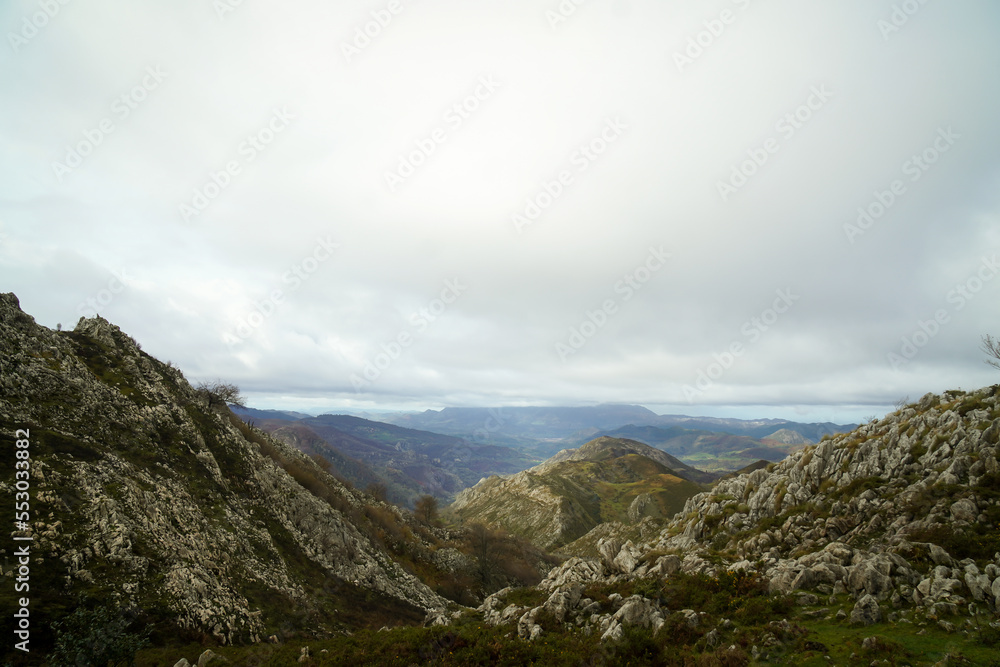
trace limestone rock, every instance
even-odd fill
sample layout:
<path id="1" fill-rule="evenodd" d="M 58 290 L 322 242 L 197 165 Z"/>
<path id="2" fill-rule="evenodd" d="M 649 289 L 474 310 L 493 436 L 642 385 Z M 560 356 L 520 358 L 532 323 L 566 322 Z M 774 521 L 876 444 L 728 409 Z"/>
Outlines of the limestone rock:
<path id="1" fill-rule="evenodd" d="M 851 624 L 858 624 L 868 626 L 881 622 L 881 612 L 876 598 L 869 594 L 865 594 L 855 605 L 850 615 Z"/>

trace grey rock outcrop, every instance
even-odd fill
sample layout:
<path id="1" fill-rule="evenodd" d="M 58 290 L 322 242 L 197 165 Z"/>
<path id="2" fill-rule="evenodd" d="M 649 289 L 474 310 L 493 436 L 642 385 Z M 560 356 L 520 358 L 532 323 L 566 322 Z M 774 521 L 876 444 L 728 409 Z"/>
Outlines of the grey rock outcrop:
<path id="1" fill-rule="evenodd" d="M 0 295 L 0 419 L 4 432 L 31 429 L 34 553 L 62 572 L 61 594 L 74 595 L 84 589 L 114 606 L 159 609 L 178 629 L 205 633 L 223 643 L 259 641 L 267 626 L 279 627 L 288 609 L 296 609 L 320 634 L 338 627 L 334 614 L 311 591 L 325 587 L 347 599 L 351 591 L 362 589 L 399 608 L 443 609 L 448 603 L 398 564 L 350 518 L 374 500 L 342 485 L 302 453 L 249 427 L 190 386 L 178 370 L 145 354 L 134 340 L 100 317 L 81 319 L 73 331 L 50 331 L 22 312 L 14 294 Z M 2 492 L 12 492 L 13 471 L 0 478 Z M 382 504 L 383 512 L 399 511 Z"/>
<path id="2" fill-rule="evenodd" d="M 594 557 L 573 558 L 553 570 L 538 588 L 551 592 L 569 584 L 606 584 L 677 573 L 717 575 L 722 570 L 759 569 L 771 592 L 791 595 L 800 604 L 810 605 L 844 595 L 854 598 L 850 621 L 866 625 L 882 622 L 884 604 L 898 620 L 900 609 L 935 622 L 941 617 L 959 613 L 1000 615 L 1000 553 L 984 548 L 1000 528 L 1000 464 L 997 459 L 1000 436 L 1000 385 L 971 392 L 954 391 L 928 396 L 885 417 L 796 452 L 779 463 L 720 480 L 712 490 L 695 495 L 659 532 L 636 539 L 636 527 L 621 523 L 605 523 L 565 548 L 570 554 L 575 546 Z M 605 641 L 620 636 L 623 618 L 630 618 L 633 610 L 650 610 L 653 600 L 624 601 L 609 597 L 617 606 L 612 612 L 595 613 L 585 600 L 560 612 L 567 622 L 594 628 Z M 848 614 L 841 608 L 834 617 L 848 619 Z"/>

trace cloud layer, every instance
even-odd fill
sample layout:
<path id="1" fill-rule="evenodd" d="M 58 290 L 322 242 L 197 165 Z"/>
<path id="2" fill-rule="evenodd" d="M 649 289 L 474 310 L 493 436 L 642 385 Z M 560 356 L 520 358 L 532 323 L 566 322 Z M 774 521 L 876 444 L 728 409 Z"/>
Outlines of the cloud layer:
<path id="1" fill-rule="evenodd" d="M 27 310 L 49 327 L 99 312 L 194 378 L 222 377 L 237 383 L 261 405 L 330 409 L 457 405 L 639 403 L 662 411 L 851 419 L 921 393 L 996 382 L 978 347 L 982 334 L 997 333 L 997 250 L 1000 245 L 999 10 L 994 3 L 776 2 L 443 2 L 392 0 L 357 3 L 183 0 L 160 8 L 112 3 L 13 2 L 0 9 L 6 40 L 0 131 L 0 277 Z"/>

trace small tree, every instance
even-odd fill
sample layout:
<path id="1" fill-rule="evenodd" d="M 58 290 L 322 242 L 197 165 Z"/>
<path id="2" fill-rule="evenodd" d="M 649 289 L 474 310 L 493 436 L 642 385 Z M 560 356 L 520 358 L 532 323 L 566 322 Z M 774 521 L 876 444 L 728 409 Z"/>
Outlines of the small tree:
<path id="1" fill-rule="evenodd" d="M 376 499 L 383 502 L 387 502 L 388 494 L 388 489 L 385 483 L 379 482 L 372 482 L 367 486 L 366 491 L 367 493 Z"/>
<path id="2" fill-rule="evenodd" d="M 222 406 L 231 404 L 241 407 L 245 407 L 245 400 L 237 386 L 231 383 L 225 383 L 220 380 L 212 382 L 201 382 L 196 389 L 201 396 L 205 397 L 210 407 Z"/>
<path id="3" fill-rule="evenodd" d="M 416 500 L 414 513 L 417 519 L 427 524 L 431 524 L 437 519 L 438 513 L 438 501 L 433 495 L 424 495 Z"/>
<path id="4" fill-rule="evenodd" d="M 983 337 L 981 349 L 990 357 L 984 361 L 989 365 L 999 370 L 1000 370 L 1000 339 L 996 339 L 988 334 Z"/>
<path id="5" fill-rule="evenodd" d="M 481 522 L 477 522 L 469 526 L 467 537 L 471 553 L 476 561 L 476 574 L 484 593 L 494 591 L 503 580 L 502 561 L 502 538 L 500 533 L 491 529 Z"/>

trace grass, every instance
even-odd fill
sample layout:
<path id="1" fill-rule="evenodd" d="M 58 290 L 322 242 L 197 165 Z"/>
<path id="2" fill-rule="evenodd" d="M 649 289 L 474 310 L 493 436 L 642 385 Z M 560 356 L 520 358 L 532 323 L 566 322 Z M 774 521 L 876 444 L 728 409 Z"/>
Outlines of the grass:
<path id="1" fill-rule="evenodd" d="M 544 633 L 532 643 L 518 638 L 514 624 L 490 628 L 474 615 L 467 615 L 454 625 L 434 628 L 402 627 L 386 631 L 364 630 L 323 640 L 293 640 L 284 644 L 213 648 L 232 665 L 383 665 L 387 667 L 430 664 L 441 665 L 673 665 L 715 666 L 780 665 L 807 667 L 825 665 L 932 665 L 947 656 L 961 656 L 972 665 L 1000 665 L 997 648 L 1000 636 L 993 628 L 971 633 L 947 633 L 934 624 L 884 623 L 866 628 L 854 627 L 845 621 L 797 617 L 791 608 L 761 610 L 742 616 L 731 607 L 746 608 L 745 603 L 722 600 L 721 595 L 763 600 L 773 596 L 760 595 L 754 574 L 729 574 L 716 581 L 706 577 L 679 577 L 662 591 L 675 596 L 664 600 L 665 609 L 691 608 L 710 614 L 704 623 L 692 627 L 681 612 L 666 613 L 665 625 L 655 636 L 651 631 L 628 627 L 620 640 L 600 642 L 598 634 L 543 618 Z M 202 644 L 144 650 L 136 657 L 138 667 L 170 667 L 182 656 L 194 661 L 205 648 Z M 586 594 L 604 605 L 610 592 L 631 593 L 623 581 L 618 589 L 591 587 Z M 656 582 L 632 582 L 631 591 L 649 593 Z M 718 642 L 710 646 L 706 634 L 715 627 Z M 311 657 L 298 664 L 303 647 L 308 647 Z M 722 616 L 735 622 L 727 629 L 719 625 Z M 761 654 L 758 660 L 750 658 L 755 646 Z"/>

